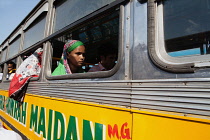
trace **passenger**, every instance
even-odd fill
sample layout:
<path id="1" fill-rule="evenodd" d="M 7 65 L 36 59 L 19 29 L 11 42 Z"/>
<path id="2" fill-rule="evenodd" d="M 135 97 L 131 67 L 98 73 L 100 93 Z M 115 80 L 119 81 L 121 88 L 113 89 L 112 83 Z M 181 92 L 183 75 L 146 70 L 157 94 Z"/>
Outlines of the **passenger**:
<path id="1" fill-rule="evenodd" d="M 38 48 L 37 50 L 23 61 L 17 69 L 15 74 L 13 78 L 10 83 L 9 90 L 9 97 L 12 98 L 17 101 L 21 104 L 23 103 L 25 95 L 27 90 L 26 90 L 30 81 L 31 78 L 34 77 L 39 77 L 41 70 L 41 62 L 43 51 L 43 49 L 42 48 Z"/>
<path id="2" fill-rule="evenodd" d="M 85 49 L 84 45 L 81 41 L 75 40 L 69 40 L 64 46 L 63 51 L 63 55 L 62 53 L 61 59 L 58 66 L 57 67 L 52 74 L 54 76 L 58 75 L 62 75 L 76 73 L 82 73 L 86 72 L 82 69 L 82 66 L 84 62 L 85 58 L 84 53 L 85 55 Z"/>
<path id="3" fill-rule="evenodd" d="M 14 62 L 10 61 L 7 63 L 8 69 L 8 73 L 6 79 L 7 80 L 12 80 L 13 77 L 16 71 L 16 64 Z"/>
<path id="4" fill-rule="evenodd" d="M 94 66 L 91 68 L 90 69 L 88 72 L 104 71 L 110 70 L 115 66 L 115 62 L 117 57 L 117 50 L 111 45 L 113 44 L 111 44 L 105 43 L 107 44 L 103 44 L 99 49 L 98 52 L 99 56 L 99 60 L 98 64 Z"/>
<path id="5" fill-rule="evenodd" d="M 7 130 L 3 128 L 1 121 L 0 123 L 0 139 L 3 140 L 22 140 L 21 136 L 17 133 L 11 130 Z"/>

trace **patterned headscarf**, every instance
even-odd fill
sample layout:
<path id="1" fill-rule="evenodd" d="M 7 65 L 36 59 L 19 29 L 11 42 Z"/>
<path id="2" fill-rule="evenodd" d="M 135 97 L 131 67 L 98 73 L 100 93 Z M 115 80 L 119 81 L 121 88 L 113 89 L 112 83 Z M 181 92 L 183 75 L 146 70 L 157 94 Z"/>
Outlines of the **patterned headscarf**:
<path id="1" fill-rule="evenodd" d="M 30 78 L 34 77 L 38 77 L 41 71 L 41 60 L 43 52 L 43 50 L 42 48 L 38 48 L 36 51 L 23 61 L 19 67 L 17 69 L 15 74 L 10 83 L 9 92 L 9 97 L 20 102 L 23 102 L 26 92 L 27 87 L 30 80 Z"/>
<path id="2" fill-rule="evenodd" d="M 72 74 L 71 70 L 68 64 L 67 56 L 67 52 L 71 52 L 72 51 L 78 47 L 84 45 L 81 41 L 75 40 L 69 40 L 64 46 L 63 50 L 63 54 L 62 54 L 60 62 L 58 66 L 54 71 L 52 74 L 53 76 L 57 75 Z"/>

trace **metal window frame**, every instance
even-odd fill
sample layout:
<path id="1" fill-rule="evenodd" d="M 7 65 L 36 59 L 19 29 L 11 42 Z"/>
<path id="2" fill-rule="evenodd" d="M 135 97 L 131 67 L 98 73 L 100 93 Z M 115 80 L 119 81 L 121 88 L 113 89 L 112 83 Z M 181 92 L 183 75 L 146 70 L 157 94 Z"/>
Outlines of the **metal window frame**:
<path id="1" fill-rule="evenodd" d="M 124 4 L 128 1 L 126 0 L 118 0 L 98 10 L 71 24 L 66 27 L 65 27 L 59 31 L 56 32 L 47 38 L 45 39 L 50 40 L 51 38 L 55 38 L 60 36 L 63 34 L 64 34 L 74 27 L 82 24 L 89 20 L 93 19 L 99 15 L 106 13 L 106 12 L 115 7 L 120 6 L 119 29 L 119 44 L 118 49 L 119 47 L 118 58 L 118 62 L 112 70 L 108 71 L 104 71 L 88 73 L 83 73 L 67 75 L 52 76 L 51 73 L 51 65 L 48 63 L 45 71 L 46 79 L 50 80 L 54 80 L 73 79 L 81 79 L 96 78 L 100 78 L 109 77 L 115 74 L 121 65 L 122 63 L 123 57 L 122 59 L 124 50 L 123 49 L 124 43 L 123 39 L 124 27 L 124 8 L 123 4 Z M 49 53 L 48 56 L 49 56 L 47 61 L 50 62 L 51 60 L 51 55 L 53 55 Z M 48 51 L 51 52 L 53 51 Z"/>
<path id="2" fill-rule="evenodd" d="M 20 54 L 18 54 L 20 49 L 21 43 L 21 36 L 22 38 L 21 34 L 17 34 L 17 36 L 11 41 L 9 43 L 8 49 L 7 56 L 6 60 L 14 58 L 18 56 Z M 9 57 L 11 46 L 11 45 L 17 41 L 20 40 L 20 44 L 18 44 L 17 51 L 17 53 L 10 57 Z"/>
<path id="3" fill-rule="evenodd" d="M 25 31 L 29 28 L 31 24 L 33 24 L 36 19 L 39 18 L 40 15 L 42 15 L 42 13 L 48 12 L 49 8 L 49 3 L 46 1 L 40 1 L 35 7 L 25 18 L 16 28 L 7 38 L 3 43 L 5 44 L 1 45 L 1 53 L 7 46 L 6 56 L 5 60 L 0 62 L 0 65 L 4 65 L 4 68 L 3 73 L 4 73 L 2 81 L 3 83 L 7 83 L 11 81 L 10 80 L 6 80 L 7 62 L 14 59 L 20 59 L 21 55 L 23 55 L 23 54 L 33 50 L 33 51 L 40 47 L 41 46 L 43 47 L 44 42 L 40 43 L 40 41 L 39 41 L 31 46 L 24 50 L 21 50 L 22 46 L 23 36 L 24 31 Z M 20 45 L 18 49 L 18 53 L 13 56 L 9 58 L 8 59 L 8 54 L 10 46 L 10 44 L 14 42 L 19 36 L 20 38 Z M 36 81 L 40 79 L 40 75 L 39 77 L 35 77 L 31 78 L 31 81 Z M 17 60 L 18 62 L 20 61 L 18 60 Z M 36 10 L 37 9 L 39 10 Z"/>
<path id="4" fill-rule="evenodd" d="M 45 34 L 46 27 L 47 17 L 47 12 L 45 11 L 43 12 L 37 17 L 36 16 L 36 20 L 35 18 L 34 21 L 29 25 L 30 26 L 26 28 L 23 32 L 23 41 L 22 39 L 23 43 L 22 41 L 21 51 L 29 50 L 27 49 L 29 48 L 33 48 L 30 46 L 37 46 L 33 44 L 35 44 L 41 40 L 39 40 L 37 41 L 26 48 L 24 48 L 25 46 L 25 40 L 26 42 L 25 38 L 27 37 L 28 30 L 30 32 L 31 29 L 38 26 L 35 26 L 39 23 L 41 22 L 39 21 L 40 22 L 35 21 L 38 19 L 40 20 L 39 18 L 43 18 L 43 19 L 41 19 L 42 21 L 44 19 L 45 21 L 44 25 L 43 38 L 41 39 L 45 38 L 46 35 Z M 33 24 L 35 25 L 32 25 Z"/>
<path id="5" fill-rule="evenodd" d="M 43 46 L 44 42 L 40 42 L 45 39 L 43 39 L 41 40 L 24 50 L 22 50 L 23 44 L 22 44 L 24 40 L 24 31 L 28 29 L 33 22 L 43 13 L 48 12 L 49 8 L 49 3 L 46 1 L 41 2 L 37 4 L 37 5 L 28 15 L 16 28 L 11 34 L 11 35 L 8 36 L 7 41 L 3 41 L 7 43 L 4 43 L 5 44 L 0 47 L 3 49 L 4 49 L 5 45 L 9 48 L 11 47 L 9 45 L 20 36 L 20 45 L 18 51 L 18 53 L 13 56 L 9 58 L 7 58 L 3 61 L 0 62 L 0 64 L 2 64 L 15 58 L 22 55 L 23 54 L 30 51 L 32 48 L 33 50 L 35 49 L 39 47 L 39 46 Z M 7 56 L 9 51 L 9 49 L 7 52 Z M 36 10 L 37 9 L 39 10 Z"/>
<path id="6" fill-rule="evenodd" d="M 49 3 L 45 3 L 31 18 L 27 21 L 26 22 L 23 28 L 23 31 L 27 30 L 27 28 L 43 13 L 44 12 L 48 12 L 49 8 L 47 7 L 49 7 Z"/>
<path id="7" fill-rule="evenodd" d="M 5 61 L 6 61 L 7 54 L 7 50 L 5 49 L 8 49 L 9 43 L 7 40 L 6 44 L 5 42 L 3 46 L 2 44 L 1 50 L 0 63 L 1 64 Z M 6 50 L 5 55 L 5 57 L 3 61 L 2 60 L 2 55 L 5 50 Z"/>
<path id="8" fill-rule="evenodd" d="M 169 56 L 165 49 L 164 39 L 163 14 L 163 5 L 161 1 L 153 0 L 148 0 L 148 49 L 149 55 L 153 63 L 161 69 L 165 71 L 171 72 L 174 73 L 192 73 L 196 71 L 197 69 L 201 68 L 210 67 L 210 63 L 209 62 L 210 56 L 206 55 L 207 56 L 193 56 L 173 57 Z M 160 3 L 159 5 L 156 3 Z"/>
<path id="9" fill-rule="evenodd" d="M 12 34 L 12 36 L 9 40 L 9 44 L 10 44 L 16 39 L 17 39 L 18 36 L 22 34 L 22 28 L 20 27 L 16 32 L 13 36 Z"/>

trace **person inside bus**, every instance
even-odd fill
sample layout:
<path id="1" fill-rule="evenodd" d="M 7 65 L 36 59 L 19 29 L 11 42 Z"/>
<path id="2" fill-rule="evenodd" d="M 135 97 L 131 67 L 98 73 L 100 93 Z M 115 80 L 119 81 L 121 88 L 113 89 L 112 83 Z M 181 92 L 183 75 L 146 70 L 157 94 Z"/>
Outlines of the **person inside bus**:
<path id="1" fill-rule="evenodd" d="M 99 58 L 98 57 L 99 61 L 98 64 L 94 66 L 91 68 L 90 69 L 88 72 L 104 71 L 110 70 L 115 66 L 115 62 L 117 57 L 117 51 L 112 44 L 108 43 L 101 45 L 98 50 Z"/>
<path id="2" fill-rule="evenodd" d="M 22 140 L 22 138 L 19 134 L 14 131 L 5 129 L 3 126 L 2 122 L 0 122 L 0 139 L 3 140 Z"/>
<path id="3" fill-rule="evenodd" d="M 77 40 L 69 40 L 64 46 L 62 55 L 59 63 L 56 69 L 53 71 L 52 76 L 61 75 L 77 73 L 82 73 L 86 72 L 82 69 L 83 62 L 84 64 L 85 56 L 85 47 L 83 43 L 81 41 Z"/>
<path id="4" fill-rule="evenodd" d="M 8 68 L 8 72 L 7 75 L 6 80 L 12 80 L 13 77 L 16 71 L 16 64 L 14 62 L 10 61 L 7 63 Z"/>

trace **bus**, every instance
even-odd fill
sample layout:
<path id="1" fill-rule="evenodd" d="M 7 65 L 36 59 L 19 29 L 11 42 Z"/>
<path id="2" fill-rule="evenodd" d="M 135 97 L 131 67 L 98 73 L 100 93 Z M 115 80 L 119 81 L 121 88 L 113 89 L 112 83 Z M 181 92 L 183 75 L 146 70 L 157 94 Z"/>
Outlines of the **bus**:
<path id="1" fill-rule="evenodd" d="M 0 45 L 0 71 L 2 75 L 0 86 L 0 119 L 5 128 L 15 131 L 25 140 L 151 140 L 210 140 L 210 134 L 210 45 L 210 17 L 210 0 L 91 0 L 41 0 L 22 21 Z M 23 102 L 21 103 L 9 97 L 8 93 L 11 80 L 7 79 L 8 69 L 8 62 L 16 63 L 16 69 L 38 48 L 43 48 L 40 73 L 38 77 L 33 77 L 28 84 Z M 62 55 L 64 44 L 69 40 L 79 40 L 85 44 L 85 58 L 82 69 L 86 72 L 60 75 L 52 75 L 58 64 Z M 112 44 L 117 51 L 114 67 L 109 70 L 93 72 L 87 71 L 98 64 L 99 48 L 104 43 Z M 106 46 L 106 50 L 113 52 L 110 46 Z"/>

